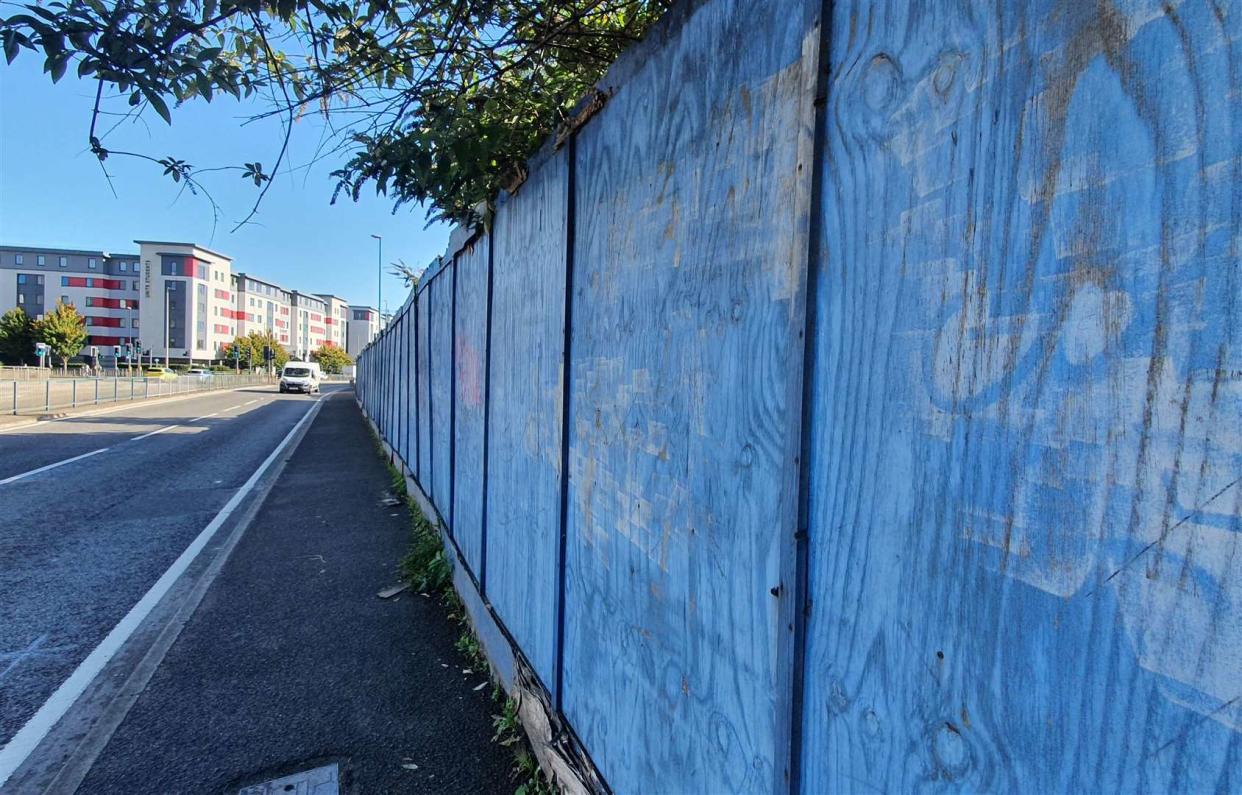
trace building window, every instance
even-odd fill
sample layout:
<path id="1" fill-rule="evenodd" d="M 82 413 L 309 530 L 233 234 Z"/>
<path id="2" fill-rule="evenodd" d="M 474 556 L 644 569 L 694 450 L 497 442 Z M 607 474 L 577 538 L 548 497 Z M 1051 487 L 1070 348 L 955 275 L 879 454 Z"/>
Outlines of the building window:
<path id="1" fill-rule="evenodd" d="M 26 274 L 17 274 L 17 284 L 27 284 L 27 279 Z"/>
<path id="2" fill-rule="evenodd" d="M 37 255 L 36 260 L 37 265 L 42 266 L 46 265 L 46 259 L 44 255 Z"/>
<path id="3" fill-rule="evenodd" d="M 122 261 L 119 265 L 119 270 L 122 272 L 128 272 L 128 263 Z"/>
<path id="4" fill-rule="evenodd" d="M 135 292 L 139 290 L 139 281 L 133 279 L 132 284 L 132 288 Z"/>
<path id="5" fill-rule="evenodd" d="M 17 297 L 17 301 L 19 305 L 24 304 L 25 302 L 25 293 L 18 293 Z"/>
<path id="6" fill-rule="evenodd" d="M 65 268 L 68 264 L 67 257 L 61 255 L 58 259 L 58 267 Z"/>
<path id="7" fill-rule="evenodd" d="M 139 327 L 139 321 L 137 318 L 133 318 L 131 322 L 132 323 L 132 327 L 137 328 Z"/>
<path id="8" fill-rule="evenodd" d="M 66 295 L 61 295 L 60 298 L 60 303 L 64 304 L 68 304 L 69 302 L 69 297 Z"/>
<path id="9" fill-rule="evenodd" d="M 42 293 L 37 293 L 36 296 L 36 303 L 38 304 L 42 304 L 43 302 L 43 297 Z"/>
<path id="10" fill-rule="evenodd" d="M 19 266 L 23 264 L 23 254 L 15 254 L 14 259 L 14 264 Z"/>
<path id="11" fill-rule="evenodd" d="M 96 258 L 88 258 L 88 269 L 97 269 L 97 262 Z"/>

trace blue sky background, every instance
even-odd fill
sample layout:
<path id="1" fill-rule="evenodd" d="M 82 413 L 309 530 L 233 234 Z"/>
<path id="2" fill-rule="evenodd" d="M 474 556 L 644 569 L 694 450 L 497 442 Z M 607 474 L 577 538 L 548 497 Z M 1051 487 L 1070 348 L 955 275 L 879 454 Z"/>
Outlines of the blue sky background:
<path id="1" fill-rule="evenodd" d="M 320 142 L 323 126 L 319 116 L 306 116 L 295 125 L 287 164 L 276 178 L 251 224 L 233 233 L 229 230 L 249 212 L 259 190 L 232 171 L 202 177 L 222 210 L 215 231 L 209 202 L 180 190 L 155 164 L 115 156 L 107 161 L 116 196 L 86 146 L 95 84 L 74 78 L 72 70 L 55 86 L 43 72 L 41 59 L 24 50 L 10 66 L 0 61 L 0 243 L 135 252 L 134 238 L 194 242 L 233 257 L 233 269 L 250 271 L 292 289 L 336 294 L 354 303 L 375 304 L 377 283 L 376 234 L 384 236 L 384 303 L 395 310 L 409 293 L 399 278 L 387 274 L 389 262 L 399 259 L 419 269 L 445 249 L 449 228 L 441 223 L 427 229 L 422 208 L 405 207 L 392 214 L 392 202 L 368 189 L 357 203 L 345 197 L 329 205 L 334 182 L 328 175 L 344 158 L 337 156 L 306 168 Z M 171 155 L 199 167 L 235 165 L 258 159 L 270 173 L 279 152 L 282 130 L 278 118 L 242 126 L 246 118 L 267 108 L 264 99 L 242 103 L 223 95 L 210 104 L 194 100 L 174 110 L 171 128 L 150 109 L 138 123 L 126 122 L 104 139 L 104 146 L 162 157 Z M 119 111 L 127 107 L 121 98 L 108 107 Z M 116 122 L 104 119 L 102 130 Z"/>

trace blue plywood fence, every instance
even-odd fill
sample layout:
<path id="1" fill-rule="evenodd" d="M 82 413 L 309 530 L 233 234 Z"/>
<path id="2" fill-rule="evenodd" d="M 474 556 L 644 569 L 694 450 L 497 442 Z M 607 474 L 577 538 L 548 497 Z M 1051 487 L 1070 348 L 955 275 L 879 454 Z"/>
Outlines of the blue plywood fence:
<path id="1" fill-rule="evenodd" d="M 603 109 L 544 149 L 521 188 L 502 198 L 487 232 L 460 231 L 387 329 L 360 357 L 359 399 L 439 514 L 472 591 L 607 787 L 619 792 L 1242 791 L 1242 13 L 1213 0 L 1067 2 L 683 2 L 601 81 Z"/>

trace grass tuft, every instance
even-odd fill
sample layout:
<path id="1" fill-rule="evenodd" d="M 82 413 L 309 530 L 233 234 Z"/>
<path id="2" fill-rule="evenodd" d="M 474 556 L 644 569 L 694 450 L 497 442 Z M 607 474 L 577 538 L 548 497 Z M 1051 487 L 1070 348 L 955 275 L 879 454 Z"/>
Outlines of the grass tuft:
<path id="1" fill-rule="evenodd" d="M 511 776 L 516 783 L 514 795 L 555 795 L 555 790 L 543 775 L 536 758 L 529 746 L 519 716 L 517 698 L 507 697 L 498 679 L 493 676 L 482 645 L 470 624 L 465 606 L 452 584 L 452 564 L 443 543 L 438 529 L 425 515 L 415 501 L 410 499 L 405 478 L 389 459 L 378 436 L 372 432 L 377 455 L 385 461 L 389 474 L 391 493 L 407 505 L 412 536 L 409 549 L 399 564 L 401 575 L 416 591 L 439 596 L 449 618 L 461 625 L 461 634 L 455 643 L 456 649 L 474 670 L 488 673 L 493 683 L 491 694 L 493 702 L 501 706 L 501 712 L 493 716 L 494 742 L 513 749 L 514 761 Z"/>

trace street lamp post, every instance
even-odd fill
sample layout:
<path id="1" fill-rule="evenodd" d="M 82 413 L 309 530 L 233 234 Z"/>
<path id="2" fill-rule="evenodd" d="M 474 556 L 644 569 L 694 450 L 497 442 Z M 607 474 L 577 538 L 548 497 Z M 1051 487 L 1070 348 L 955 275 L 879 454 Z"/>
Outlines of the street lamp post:
<path id="1" fill-rule="evenodd" d="M 169 365 L 169 347 L 170 343 L 169 338 L 170 306 L 170 295 L 167 281 L 164 285 L 165 300 L 164 305 L 164 336 L 165 360 L 164 365 L 167 369 Z"/>
<path id="2" fill-rule="evenodd" d="M 373 234 L 370 236 L 377 240 L 377 283 L 378 287 L 377 296 L 377 313 L 379 313 L 379 320 L 382 325 L 382 236 Z"/>

